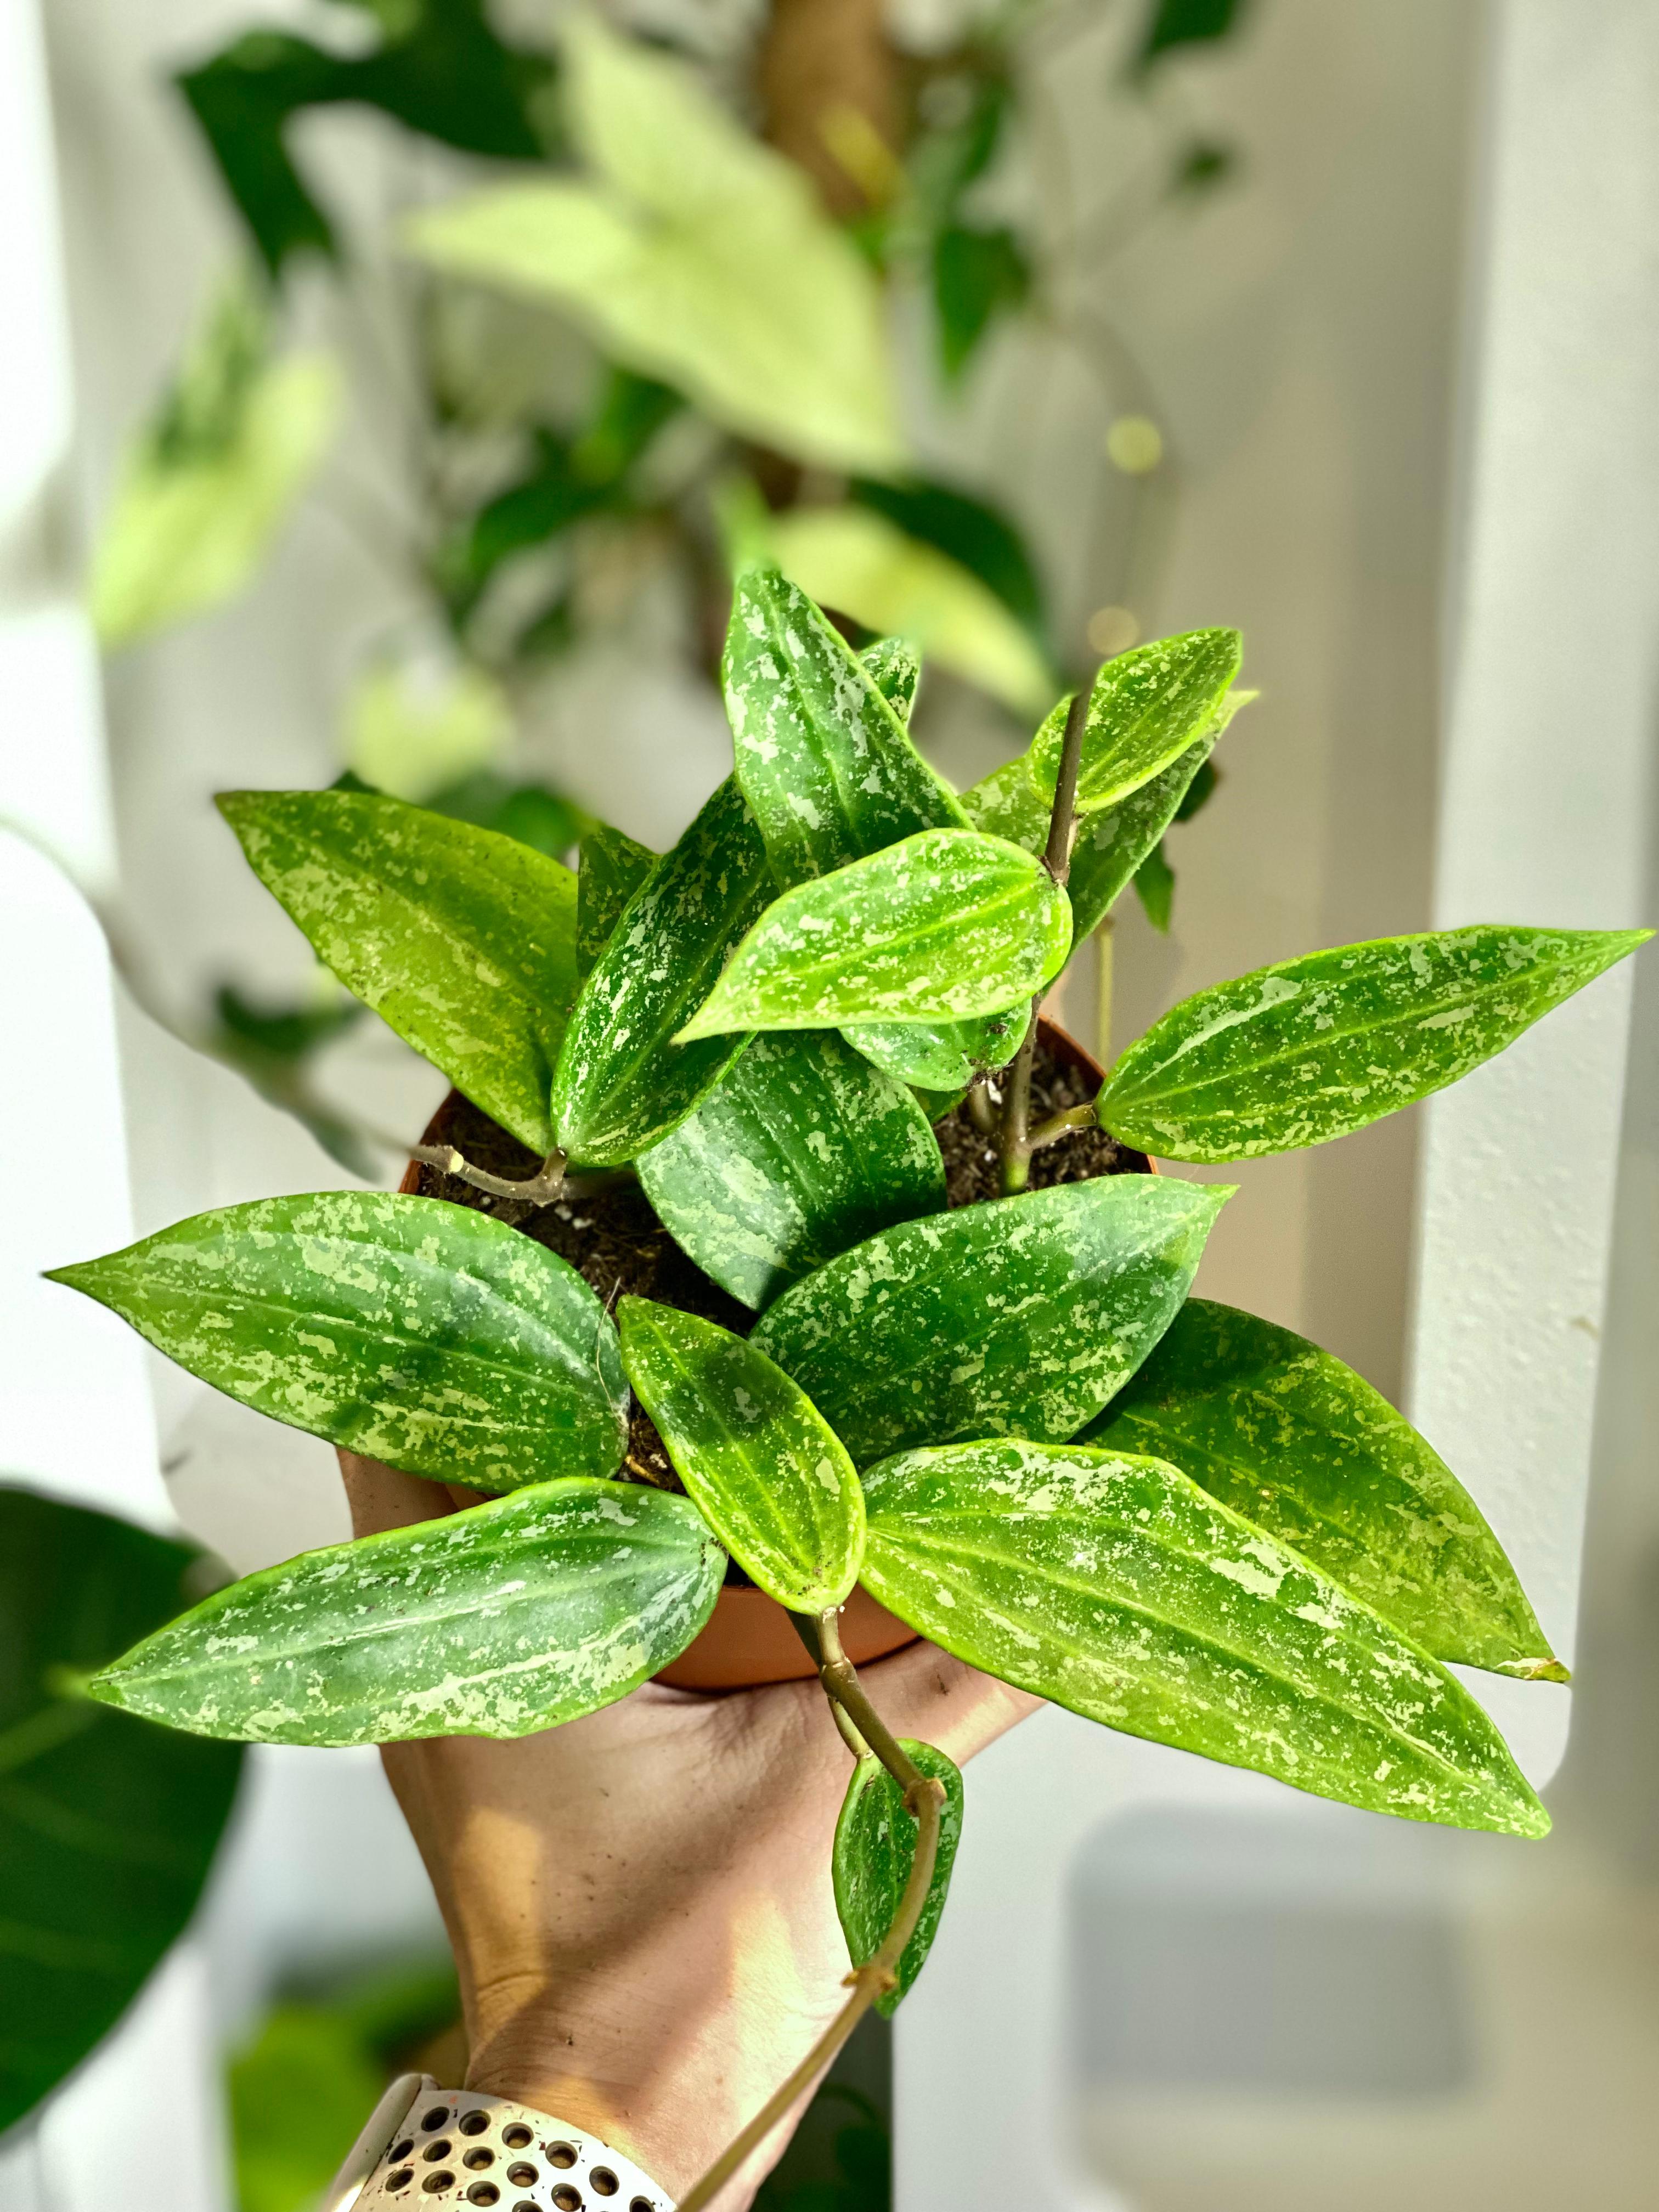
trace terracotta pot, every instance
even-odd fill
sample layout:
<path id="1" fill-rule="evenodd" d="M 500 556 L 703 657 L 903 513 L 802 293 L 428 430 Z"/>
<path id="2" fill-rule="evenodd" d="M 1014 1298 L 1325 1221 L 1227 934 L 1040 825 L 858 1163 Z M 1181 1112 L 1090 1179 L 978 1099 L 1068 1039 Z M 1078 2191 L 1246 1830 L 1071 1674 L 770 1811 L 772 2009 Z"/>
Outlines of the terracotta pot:
<path id="1" fill-rule="evenodd" d="M 784 1609 L 757 1589 L 730 1586 L 722 1589 L 709 1621 L 687 1650 L 655 1678 L 677 1687 L 715 1692 L 807 1678 L 816 1671 Z M 860 1588 L 855 1589 L 842 1613 L 841 1632 L 844 1649 L 855 1664 L 865 1664 L 919 1640 L 915 1632 Z M 1098 1062 L 1066 1031 L 1044 1017 L 1041 1028 L 1051 1051 L 1088 1075 L 1097 1090 L 1104 1077 Z M 406 1194 L 417 1192 L 421 1170 L 412 1160 L 398 1188 Z M 1157 1173 L 1155 1164 L 1136 1153 L 1137 1172 Z M 434 1142 L 441 1107 L 422 1141 Z"/>

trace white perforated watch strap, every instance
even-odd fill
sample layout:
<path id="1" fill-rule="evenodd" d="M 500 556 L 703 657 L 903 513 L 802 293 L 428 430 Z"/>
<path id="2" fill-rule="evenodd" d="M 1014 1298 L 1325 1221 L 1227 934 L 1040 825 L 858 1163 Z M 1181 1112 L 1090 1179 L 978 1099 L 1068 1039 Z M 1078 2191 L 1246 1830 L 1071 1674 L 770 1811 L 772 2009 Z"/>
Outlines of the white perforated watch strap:
<path id="1" fill-rule="evenodd" d="M 395 2082 L 382 2099 L 325 2199 L 324 2212 L 469 2212 L 476 2206 L 494 2212 L 675 2212 L 672 2200 L 648 2175 L 595 2137 L 528 2107 L 478 2091 L 444 2089 L 428 2076 L 406 2075 Z"/>

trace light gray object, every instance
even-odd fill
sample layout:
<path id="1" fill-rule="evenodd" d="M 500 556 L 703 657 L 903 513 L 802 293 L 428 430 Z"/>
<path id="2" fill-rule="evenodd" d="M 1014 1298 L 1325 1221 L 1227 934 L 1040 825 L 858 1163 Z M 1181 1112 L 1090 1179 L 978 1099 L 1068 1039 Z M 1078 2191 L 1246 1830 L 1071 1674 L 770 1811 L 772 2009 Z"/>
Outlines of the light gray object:
<path id="1" fill-rule="evenodd" d="M 384 2094 L 325 2196 L 320 2212 L 386 2212 L 386 2208 L 408 2208 L 408 2212 L 459 2212 L 467 2207 L 496 2208 L 501 2212 L 676 2212 L 673 2202 L 648 2175 L 594 2136 L 528 2107 L 479 2092 L 443 2088 L 429 2076 L 410 2074 L 397 2079 Z"/>

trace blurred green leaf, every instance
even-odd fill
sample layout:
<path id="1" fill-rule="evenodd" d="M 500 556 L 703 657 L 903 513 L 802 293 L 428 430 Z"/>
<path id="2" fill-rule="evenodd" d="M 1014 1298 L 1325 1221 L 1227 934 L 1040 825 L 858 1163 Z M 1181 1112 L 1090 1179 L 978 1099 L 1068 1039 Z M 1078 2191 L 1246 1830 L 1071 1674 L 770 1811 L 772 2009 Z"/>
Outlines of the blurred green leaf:
<path id="1" fill-rule="evenodd" d="M 233 1584 L 107 1665 L 90 1686 L 94 1698 L 201 1735 L 333 1747 L 459 1735 L 514 1739 L 599 1709 L 629 1693 L 681 1652 L 707 1620 L 721 1584 L 726 1561 L 689 1499 L 636 1485 L 575 1476 L 535 1486 L 446 1516 L 307 1553 Z"/>
<path id="2" fill-rule="evenodd" d="M 553 1147 L 550 1091 L 575 988 L 575 881 L 571 870 L 515 840 L 376 794 L 340 791 L 224 793 L 217 801 L 255 872 L 308 938 L 325 965 L 390 1026 L 520 1141 L 544 1153 Z"/>
<path id="3" fill-rule="evenodd" d="M 1136 66 L 1144 70 L 1159 56 L 1183 46 L 1216 41 L 1231 35 L 1245 13 L 1245 0 L 1152 0 L 1146 24 L 1136 56 Z"/>
<path id="4" fill-rule="evenodd" d="M 614 1328 L 586 1282 L 567 1261 L 487 1214 L 435 1200 L 367 1191 L 322 1193 L 251 1202 L 192 1216 L 125 1249 L 52 1271 L 52 1277 L 106 1306 L 185 1370 L 270 1418 L 409 1472 L 497 1492 L 562 1475 L 613 1475 L 626 1448 L 626 1393 Z"/>
<path id="5" fill-rule="evenodd" d="M 511 483 L 484 503 L 435 556 L 436 574 L 457 621 L 467 620 L 497 569 L 514 554 L 546 544 L 589 515 L 604 511 L 629 511 L 633 504 L 625 480 L 660 428 L 684 404 L 678 394 L 655 381 L 613 367 L 605 382 L 595 415 L 584 429 L 570 438 L 541 425 L 532 426 L 532 453 L 528 466 Z"/>
<path id="6" fill-rule="evenodd" d="M 1134 887 L 1149 923 L 1161 933 L 1167 933 L 1170 926 L 1176 878 L 1166 856 L 1162 842 L 1144 857 L 1133 876 Z"/>
<path id="7" fill-rule="evenodd" d="M 1174 823 L 1183 823 L 1195 817 L 1210 800 L 1219 781 L 1219 773 L 1212 759 L 1206 757 L 1200 762 L 1172 817 Z"/>
<path id="8" fill-rule="evenodd" d="M 1334 948 L 1277 964 L 1197 993 L 1172 1009 L 1116 1060 L 1097 1101 L 1102 1122 L 1123 1141 L 1169 1159 L 1219 1163 L 1304 1147 L 1345 1135 L 1453 1083 L 1514 1042 L 1528 1026 L 1638 947 L 1651 932 L 1538 931 L 1504 926 L 1479 927 Z"/>
<path id="9" fill-rule="evenodd" d="M 1188 147 L 1176 162 L 1171 188 L 1178 194 L 1195 197 L 1221 185 L 1234 174 L 1238 163 L 1235 149 L 1225 144 L 1198 141 Z"/>
<path id="10" fill-rule="evenodd" d="M 785 1291 L 762 1316 L 752 1339 L 805 1388 L 861 1466 L 904 1447 L 993 1434 L 1034 1435 L 1058 1442 L 1073 1435 L 1115 1395 L 1169 1326 L 1189 1287 L 1206 1238 L 1229 1189 L 1149 1176 L 1115 1176 L 965 1207 L 882 1231 Z"/>
<path id="11" fill-rule="evenodd" d="M 1167 1459 L 1215 1497 L 1314 1563 L 1432 1656 L 1529 1679 L 1565 1680 L 1508 1559 L 1471 1498 L 1426 1441 L 1362 1377 L 1306 1340 L 1259 1317 L 1211 1301 L 1189 1299 L 1146 1363 L 1085 1435 L 1091 1444 Z"/>
<path id="12" fill-rule="evenodd" d="M 617 1307 L 624 1364 L 635 1394 L 653 1422 L 691 1500 L 726 1548 L 761 1589 L 790 1610 L 815 1615 L 844 1602 L 854 1585 L 864 1545 L 864 1501 L 857 1475 L 843 1446 L 804 1392 L 758 1348 L 709 1320 L 646 1298 L 624 1295 Z"/>
<path id="13" fill-rule="evenodd" d="M 889 483 L 859 478 L 848 489 L 852 500 L 881 514 L 908 537 L 934 547 L 976 576 L 1039 639 L 1045 622 L 1042 590 L 1032 558 L 1021 534 L 1005 514 L 987 501 L 928 479 L 908 479 Z"/>
<path id="14" fill-rule="evenodd" d="M 872 1753 L 858 1759 L 837 1823 L 831 1862 L 837 1912 L 854 1966 L 862 1966 L 874 1955 L 896 1917 L 915 1858 L 918 1822 L 906 1808 L 900 1785 Z M 922 1741 L 902 1738 L 901 1746 L 921 1771 L 943 1784 L 945 1793 L 933 1874 L 920 1920 L 898 1962 L 898 1988 L 876 1999 L 878 2011 L 890 2019 L 918 1976 L 931 1948 L 945 1905 L 962 1829 L 964 1794 L 961 1772 L 946 1755 Z"/>
<path id="15" fill-rule="evenodd" d="M 756 1036 L 723 1081 L 678 1128 L 639 1158 L 639 1178 L 660 1220 L 705 1273 L 752 1308 L 762 1308 L 788 1283 L 891 1223 L 944 1209 L 945 1168 L 931 1124 L 909 1094 L 830 1031 Z"/>
<path id="16" fill-rule="evenodd" d="M 741 1036 L 714 1036 L 688 1048 L 675 1036 L 703 1001 L 732 951 L 771 899 L 774 887 L 763 840 L 733 777 L 714 792 L 672 850 L 656 860 L 626 907 L 627 927 L 611 936 L 586 980 L 570 1022 L 555 1079 L 553 1113 L 560 1142 L 574 1158 L 595 1167 L 623 1164 L 670 1133 L 723 1077 L 745 1041 Z"/>
<path id="17" fill-rule="evenodd" d="M 369 789 L 416 805 L 429 804 L 432 793 L 454 786 L 494 763 L 512 742 L 514 725 L 511 706 L 500 683 L 484 670 L 465 662 L 430 672 L 400 660 L 374 661 L 357 676 L 347 700 L 343 718 L 344 750 L 350 768 Z"/>
<path id="18" fill-rule="evenodd" d="M 461 2003 L 453 1965 L 447 1959 L 359 1969 L 326 1986 L 296 1988 L 268 2012 L 257 2033 L 231 2059 L 228 2076 L 238 2212 L 312 2212 L 362 2129 L 366 2115 L 392 2077 L 417 2063 L 433 2038 L 458 2021 Z"/>
<path id="19" fill-rule="evenodd" d="M 926 659 L 985 690 L 1018 714 L 1036 713 L 1054 694 L 1054 678 L 1030 634 L 992 589 L 958 560 L 905 532 L 868 504 L 799 507 L 770 518 L 766 544 L 780 567 L 813 600 L 848 615 L 878 634 L 898 633 L 915 641 Z"/>
<path id="20" fill-rule="evenodd" d="M 678 1034 L 682 1043 L 735 1031 L 836 1027 L 867 1022 L 957 1022 L 1027 1001 L 1061 969 L 1072 945 L 1070 904 L 1040 861 L 1008 843 L 963 828 L 927 830 L 790 890 L 767 908 L 737 947 L 709 995 Z"/>
<path id="21" fill-rule="evenodd" d="M 111 650 L 226 602 L 247 585 L 295 499 L 319 465 L 337 425 L 341 396 L 339 373 L 331 356 L 314 350 L 272 358 L 264 313 L 245 285 L 228 286 L 190 349 L 153 419 L 127 450 L 94 552 L 89 588 L 92 618 L 102 646 Z"/>
<path id="22" fill-rule="evenodd" d="M 90 1703 L 76 1686 L 138 1638 L 161 1626 L 201 1590 L 204 1555 L 100 1512 L 68 1504 L 9 1483 L 0 1486 L 0 2132 L 22 2118 L 85 2057 L 118 2020 L 192 1916 L 228 1814 L 240 1765 L 237 1752 L 185 1739 Z"/>
<path id="23" fill-rule="evenodd" d="M 267 2014 L 256 2039 L 234 2059 L 228 2076 L 239 2212 L 307 2212 L 317 2203 L 386 2085 L 385 2074 L 347 2021 L 318 2008 L 283 2005 Z"/>
<path id="24" fill-rule="evenodd" d="M 1068 1445 L 994 1440 L 902 1453 L 866 1476 L 870 1523 L 864 1582 L 884 1605 L 958 1658 L 1111 1728 L 1268 1775 L 1295 1788 L 1395 1816 L 1536 1838 L 1548 1833 L 1549 1818 L 1483 1709 L 1454 1677 L 1304 1559 L 1219 1504 L 1164 1462 Z"/>
<path id="25" fill-rule="evenodd" d="M 568 121 L 596 181 L 548 181 L 501 186 L 412 217 L 404 233 L 411 249 L 439 269 L 563 306 L 617 359 L 687 393 L 718 422 L 811 464 L 881 471 L 900 465 L 905 451 L 898 426 L 878 283 L 851 243 L 824 216 L 804 173 L 736 123 L 677 63 L 615 35 L 595 16 L 571 18 L 565 40 Z"/>
<path id="26" fill-rule="evenodd" d="M 980 228 L 957 223 L 939 232 L 933 247 L 933 282 L 940 362 L 948 380 L 959 379 L 997 315 L 1019 308 L 1029 296 L 1032 280 L 1031 268 L 1016 233 L 1006 227 Z"/>
<path id="27" fill-rule="evenodd" d="M 544 53 L 505 44 L 489 26 L 483 0 L 404 0 L 400 6 L 373 9 L 385 31 L 379 50 L 359 56 L 337 56 L 302 38 L 271 30 L 254 30 L 175 80 L 206 139 L 225 186 L 271 275 L 280 275 L 290 257 L 307 249 L 332 255 L 337 246 L 331 221 L 301 179 L 285 143 L 293 119 L 310 107 L 347 103 L 374 106 L 406 127 L 466 152 L 510 161 L 536 161 L 548 150 L 547 97 L 556 67 Z"/>
<path id="28" fill-rule="evenodd" d="M 504 836 L 557 861 L 583 840 L 593 826 L 593 817 L 574 801 L 544 783 L 524 781 L 483 770 L 433 793 L 425 802 L 428 810 Z"/>

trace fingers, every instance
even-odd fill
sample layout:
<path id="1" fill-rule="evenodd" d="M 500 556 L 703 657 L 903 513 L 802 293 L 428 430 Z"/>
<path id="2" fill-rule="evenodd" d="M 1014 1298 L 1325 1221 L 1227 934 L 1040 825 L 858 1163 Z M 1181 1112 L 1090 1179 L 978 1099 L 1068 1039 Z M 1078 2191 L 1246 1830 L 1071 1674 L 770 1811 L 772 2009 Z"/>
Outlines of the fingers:
<path id="1" fill-rule="evenodd" d="M 872 1702 L 895 1734 L 927 1741 L 961 1765 L 1041 1706 L 1045 1701 L 974 1669 L 927 1642 L 920 1642 L 876 1664 L 860 1668 L 860 1678 Z"/>
<path id="2" fill-rule="evenodd" d="M 412 1525 L 447 1515 L 458 1509 L 451 1493 L 443 1485 L 400 1473 L 377 1461 L 341 1449 L 337 1454 L 352 1515 L 354 1534 L 359 1537 Z"/>

